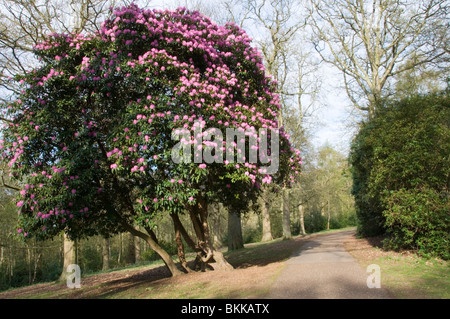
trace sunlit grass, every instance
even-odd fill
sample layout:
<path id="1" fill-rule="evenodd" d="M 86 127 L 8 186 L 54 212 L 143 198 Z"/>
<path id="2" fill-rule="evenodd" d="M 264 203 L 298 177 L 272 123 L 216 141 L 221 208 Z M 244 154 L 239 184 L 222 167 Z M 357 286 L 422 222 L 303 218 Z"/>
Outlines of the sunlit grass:
<path id="1" fill-rule="evenodd" d="M 450 299 L 450 267 L 447 261 L 429 260 L 415 256 L 405 256 L 397 257 L 381 257 L 376 262 L 380 265 L 385 286 L 392 291 L 395 296 L 399 298 L 442 299 Z"/>
<path id="2" fill-rule="evenodd" d="M 364 268 L 371 264 L 376 264 L 380 266 L 381 274 L 381 286 L 390 291 L 394 298 L 407 299 L 450 299 L 450 266 L 448 261 L 437 259 L 429 259 L 419 256 L 413 252 L 405 252 L 401 253 L 392 251 L 386 251 L 380 248 L 366 246 L 349 252 L 360 262 Z"/>

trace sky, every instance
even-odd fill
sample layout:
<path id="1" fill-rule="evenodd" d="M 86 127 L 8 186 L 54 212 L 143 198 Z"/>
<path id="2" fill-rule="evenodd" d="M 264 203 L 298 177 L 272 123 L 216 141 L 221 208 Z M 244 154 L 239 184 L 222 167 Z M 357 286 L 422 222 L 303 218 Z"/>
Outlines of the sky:
<path id="1" fill-rule="evenodd" d="M 338 150 L 347 153 L 349 148 L 349 146 L 354 130 L 348 127 L 348 122 L 347 105 L 341 96 L 334 95 L 329 95 L 327 98 L 327 104 L 318 111 L 318 116 L 322 123 L 322 124 L 316 131 L 315 129 L 314 145 L 321 146 L 325 144 L 329 144 Z"/>
<path id="2" fill-rule="evenodd" d="M 322 101 L 321 106 L 317 112 L 317 117 L 320 123 L 315 131 L 314 140 L 314 146 L 319 147 L 325 144 L 329 144 L 339 151 L 348 154 L 351 141 L 356 133 L 355 123 L 351 119 L 351 111 L 352 107 L 344 89 L 338 87 L 342 84 L 343 79 L 342 75 L 336 70 L 329 66 L 324 66 L 325 71 L 321 73 L 325 73 L 324 80 L 322 87 Z"/>

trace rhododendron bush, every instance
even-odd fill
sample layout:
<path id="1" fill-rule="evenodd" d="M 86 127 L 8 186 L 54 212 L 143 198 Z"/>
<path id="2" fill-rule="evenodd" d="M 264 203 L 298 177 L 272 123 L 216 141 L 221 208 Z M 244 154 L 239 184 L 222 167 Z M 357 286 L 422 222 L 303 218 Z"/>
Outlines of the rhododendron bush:
<path id="1" fill-rule="evenodd" d="M 50 238 L 64 231 L 73 239 L 98 234 L 106 236 L 126 230 L 145 239 L 162 257 L 173 274 L 179 273 L 169 256 L 158 244 L 153 230 L 159 214 L 170 214 L 174 221 L 175 229 L 188 236 L 178 216 L 185 213 L 190 216 L 197 238 L 184 238 L 198 253 L 199 262 L 210 263 L 217 268 L 230 266 L 211 245 L 207 221 L 208 203 L 221 202 L 233 210 L 243 210 L 257 197 L 262 183 L 290 184 L 299 176 L 301 160 L 299 153 L 290 146 L 287 135 L 277 125 L 279 105 L 275 82 L 265 74 L 261 57 L 244 31 L 233 24 L 218 26 L 199 13 L 180 8 L 174 11 L 144 10 L 133 5 L 114 10 L 97 34 L 53 34 L 34 49 L 41 63 L 24 76 L 13 79 L 22 83 L 22 94 L 14 101 L 4 106 L 9 122 L 2 127 L 1 145 L 2 157 L 9 165 L 11 177 L 17 179 L 22 186 L 16 201 L 19 217 L 18 235 L 27 238 L 34 236 L 41 239 Z M 277 161 L 277 173 L 267 174 L 268 161 L 250 162 L 250 147 L 242 153 L 236 141 L 208 138 L 208 127 L 225 133 L 227 128 L 244 131 L 259 141 L 261 128 L 271 137 L 279 133 L 277 152 L 269 145 L 266 155 Z M 192 147 L 192 161 L 173 161 L 173 151 L 178 142 Z M 221 160 L 219 151 L 230 151 L 242 161 Z M 200 153 L 214 146 L 214 162 L 204 160 Z M 173 139 L 174 129 L 189 132 L 189 139 Z"/>

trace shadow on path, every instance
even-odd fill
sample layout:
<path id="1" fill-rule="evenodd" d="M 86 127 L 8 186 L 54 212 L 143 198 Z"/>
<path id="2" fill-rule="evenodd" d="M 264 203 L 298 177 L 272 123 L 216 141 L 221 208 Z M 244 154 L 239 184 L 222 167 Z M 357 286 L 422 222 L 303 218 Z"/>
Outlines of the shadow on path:
<path id="1" fill-rule="evenodd" d="M 354 235 L 354 230 L 337 232 L 329 234 L 321 234 L 310 239 L 291 258 L 285 262 L 285 267 L 273 285 L 270 292 L 267 297 L 277 299 L 381 299 L 385 299 L 390 298 L 390 294 L 385 290 L 381 288 L 367 288 L 367 278 L 371 273 L 366 272 L 359 264 L 345 249 L 343 243 L 346 238 Z"/>

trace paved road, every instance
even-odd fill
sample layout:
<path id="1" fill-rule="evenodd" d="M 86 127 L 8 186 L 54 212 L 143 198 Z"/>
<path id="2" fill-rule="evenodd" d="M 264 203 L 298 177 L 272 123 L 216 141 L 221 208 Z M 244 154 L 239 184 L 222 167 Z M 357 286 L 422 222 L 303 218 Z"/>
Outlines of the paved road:
<path id="1" fill-rule="evenodd" d="M 328 234 L 321 234 L 313 237 L 307 242 L 302 247 L 295 255 L 286 262 L 285 267 L 274 283 L 267 298 L 280 299 L 370 299 L 390 298 L 388 292 L 381 288 L 368 288 L 366 282 L 370 273 L 366 272 L 350 254 L 344 249 L 343 242 L 347 237 L 352 235 L 355 231 L 344 231 Z"/>

